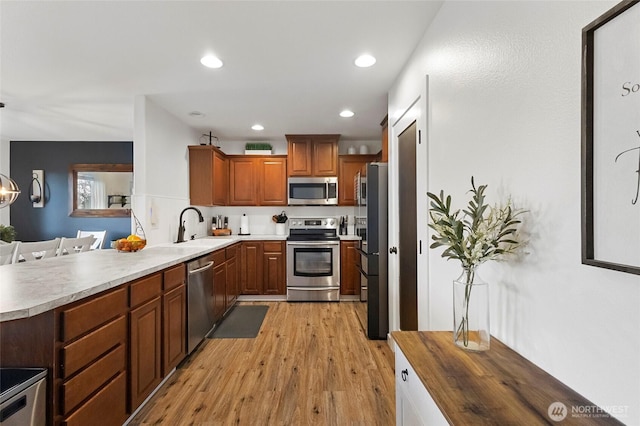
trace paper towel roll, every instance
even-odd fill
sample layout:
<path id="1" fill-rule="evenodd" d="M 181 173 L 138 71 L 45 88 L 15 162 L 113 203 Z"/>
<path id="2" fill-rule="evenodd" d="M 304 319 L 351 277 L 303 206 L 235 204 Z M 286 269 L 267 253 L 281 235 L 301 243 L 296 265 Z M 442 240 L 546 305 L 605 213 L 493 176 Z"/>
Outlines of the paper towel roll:
<path id="1" fill-rule="evenodd" d="M 240 225 L 240 230 L 239 234 L 242 235 L 248 235 L 250 234 L 249 227 L 249 222 L 248 218 L 245 213 L 241 218 Z"/>

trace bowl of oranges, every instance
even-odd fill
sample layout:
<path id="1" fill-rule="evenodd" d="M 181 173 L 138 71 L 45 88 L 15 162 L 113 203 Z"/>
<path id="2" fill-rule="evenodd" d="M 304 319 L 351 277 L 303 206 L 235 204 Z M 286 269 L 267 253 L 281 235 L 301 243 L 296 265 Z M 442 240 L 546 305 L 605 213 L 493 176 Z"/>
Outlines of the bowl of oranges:
<path id="1" fill-rule="evenodd" d="M 139 236 L 134 234 L 132 234 L 127 237 L 116 240 L 114 244 L 114 248 L 119 252 L 136 252 L 143 249 L 146 245 L 146 240 Z"/>

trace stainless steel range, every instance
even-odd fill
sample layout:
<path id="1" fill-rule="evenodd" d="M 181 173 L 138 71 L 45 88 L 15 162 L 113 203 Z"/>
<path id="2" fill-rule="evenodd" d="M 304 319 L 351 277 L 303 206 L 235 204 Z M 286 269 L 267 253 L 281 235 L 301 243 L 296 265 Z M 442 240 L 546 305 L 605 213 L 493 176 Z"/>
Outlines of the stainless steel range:
<path id="1" fill-rule="evenodd" d="M 339 301 L 340 287 L 340 242 L 337 233 L 338 221 L 333 217 L 303 217 L 298 218 L 289 218 L 289 235 L 287 239 L 287 301 Z"/>

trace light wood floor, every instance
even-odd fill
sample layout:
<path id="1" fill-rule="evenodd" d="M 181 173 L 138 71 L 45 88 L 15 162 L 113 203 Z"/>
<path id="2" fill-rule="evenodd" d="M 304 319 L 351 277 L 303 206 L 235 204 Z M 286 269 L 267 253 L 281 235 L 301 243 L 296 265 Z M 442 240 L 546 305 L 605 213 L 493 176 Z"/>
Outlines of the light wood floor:
<path id="1" fill-rule="evenodd" d="M 243 302 L 243 304 L 267 304 L 269 308 L 258 337 L 254 339 L 207 339 L 176 372 L 130 424 L 135 425 L 329 425 L 393 425 L 395 421 L 395 394 L 393 354 L 385 341 L 371 341 L 366 339 L 356 313 L 359 303 L 348 302 L 330 303 Z"/>

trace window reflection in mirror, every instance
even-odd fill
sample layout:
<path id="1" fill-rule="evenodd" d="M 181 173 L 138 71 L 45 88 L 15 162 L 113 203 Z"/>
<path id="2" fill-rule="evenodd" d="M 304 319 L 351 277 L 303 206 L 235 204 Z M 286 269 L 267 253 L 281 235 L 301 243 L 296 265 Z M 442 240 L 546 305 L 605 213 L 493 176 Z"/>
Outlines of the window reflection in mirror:
<path id="1" fill-rule="evenodd" d="M 71 164 L 70 169 L 70 196 L 72 201 L 71 216 L 78 217 L 129 217 L 130 213 L 133 178 L 133 164 Z"/>

